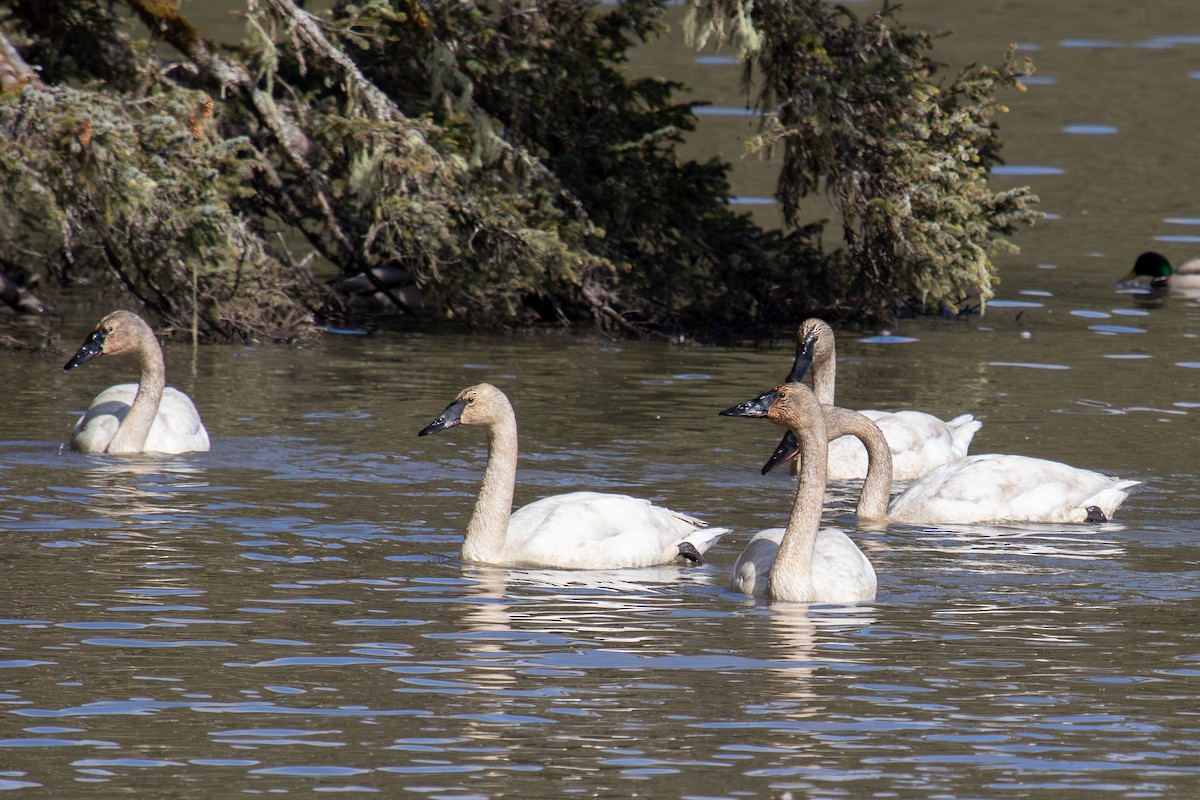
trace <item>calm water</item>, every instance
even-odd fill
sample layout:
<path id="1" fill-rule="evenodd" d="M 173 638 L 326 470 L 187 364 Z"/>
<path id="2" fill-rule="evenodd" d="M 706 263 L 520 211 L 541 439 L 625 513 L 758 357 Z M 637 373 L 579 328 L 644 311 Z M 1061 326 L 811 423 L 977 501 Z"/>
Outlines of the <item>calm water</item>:
<path id="1" fill-rule="evenodd" d="M 1005 264 L 1004 285 L 983 320 L 912 322 L 839 339 L 839 400 L 850 407 L 918 407 L 947 417 L 969 410 L 985 422 L 972 450 L 1050 457 L 1146 482 L 1109 525 L 887 530 L 855 533 L 881 576 L 877 602 L 860 608 L 766 609 L 724 591 L 727 571 L 749 535 L 786 518 L 791 479 L 757 474 L 780 432 L 765 421 L 717 418 L 716 411 L 773 385 L 790 367 L 790 347 L 730 349 L 564 337 L 328 336 L 315 350 L 217 347 L 169 349 L 170 382 L 194 395 L 215 443 L 211 453 L 164 459 L 87 457 L 61 449 L 74 418 L 101 388 L 132 376 L 131 364 L 102 361 L 64 375 L 60 367 L 103 310 L 67 305 L 60 354 L 0 354 L 0 377 L 11 398 L 0 410 L 0 559 L 6 567 L 0 595 L 0 788 L 24 797 L 213 797 L 321 792 L 459 799 L 513 797 L 862 798 L 1189 797 L 1200 787 L 1200 492 L 1196 490 L 1200 448 L 1200 304 L 1181 299 L 1150 301 L 1112 289 L 1137 252 L 1157 246 L 1177 261 L 1195 246 L 1200 214 L 1184 184 L 1197 124 L 1180 115 L 1200 91 L 1198 40 L 1157 40 L 1200 32 L 1190 3 L 1106 4 L 1086 17 L 1066 13 L 1074 4 L 1011 3 L 975 8 L 911 2 L 912 22 L 960 30 L 947 60 L 988 59 L 1011 38 L 1035 50 L 1045 81 L 1010 103 L 1008 156 L 1057 217 L 1018 238 L 1025 252 Z M 456 556 L 485 458 L 483 435 L 467 428 L 416 438 L 462 386 L 487 380 L 510 392 L 523 428 L 518 504 L 559 490 L 598 489 L 635 493 L 733 528 L 705 566 L 602 574 L 465 567 Z M 830 517 L 849 507 L 848 487 L 834 487 Z M 1071 133 L 1077 125 L 1114 126 L 1116 133 Z"/>

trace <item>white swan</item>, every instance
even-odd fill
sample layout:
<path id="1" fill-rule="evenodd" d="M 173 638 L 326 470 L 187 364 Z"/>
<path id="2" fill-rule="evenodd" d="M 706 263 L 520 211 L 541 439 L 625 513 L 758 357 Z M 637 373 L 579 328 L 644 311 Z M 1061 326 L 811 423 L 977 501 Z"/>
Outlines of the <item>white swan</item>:
<path id="1" fill-rule="evenodd" d="M 1043 459 L 1018 455 L 986 454 L 965 456 L 936 468 L 912 484 L 888 504 L 890 489 L 884 462 L 890 448 L 879 427 L 860 414 L 829 406 L 821 407 L 837 432 L 856 436 L 873 457 L 857 508 L 860 520 L 929 524 L 1107 522 L 1139 481 L 1118 479 L 1097 472 Z"/>
<path id="2" fill-rule="evenodd" d="M 1152 289 L 1169 288 L 1172 293 L 1191 298 L 1200 297 L 1200 258 L 1194 258 L 1173 269 L 1169 261 L 1161 254 L 1154 252 L 1144 252 L 1137 258 L 1132 269 L 1121 281 L 1122 285 L 1142 277 L 1149 277 Z"/>
<path id="3" fill-rule="evenodd" d="M 861 412 L 876 423 L 886 438 L 892 453 L 893 479 L 899 481 L 915 480 L 938 466 L 966 455 L 973 436 L 982 425 L 969 414 L 961 415 L 947 422 L 927 413 L 909 410 L 894 412 L 866 410 Z M 814 394 L 823 405 L 834 405 L 836 373 L 835 338 L 832 330 L 823 320 L 811 318 L 802 322 L 797 331 L 797 364 L 788 380 L 799 381 L 802 376 L 800 349 L 811 348 L 811 358 Z M 855 437 L 842 436 L 829 443 L 829 480 L 860 479 L 867 475 L 867 452 Z M 763 471 L 768 470 L 785 458 L 777 451 Z M 791 441 L 785 433 L 785 442 Z"/>
<path id="4" fill-rule="evenodd" d="M 436 420 L 418 433 L 423 436 L 461 424 L 482 426 L 488 434 L 489 454 L 483 482 L 462 546 L 462 558 L 467 561 L 506 566 L 536 566 L 569 569 L 610 569 L 653 566 L 672 562 L 680 557 L 702 564 L 702 554 L 725 532 L 725 528 L 704 528 L 704 522 L 630 496 L 578 491 L 541 499 L 512 512 L 518 449 L 516 416 L 505 393 L 490 384 L 481 384 L 464 389 Z"/>
<path id="5" fill-rule="evenodd" d="M 910 486 L 890 503 L 888 517 L 892 522 L 957 524 L 1030 522 L 1057 523 L 1108 522 L 1139 481 L 1118 479 L 1098 472 L 1040 458 L 1003 454 L 982 454 L 968 456 L 937 468 Z"/>
<path id="6" fill-rule="evenodd" d="M 756 398 L 719 413 L 728 416 L 764 417 L 793 431 L 800 449 L 800 473 L 790 518 L 786 529 L 768 529 L 755 534 L 733 567 L 730 590 L 753 596 L 766 596 L 771 602 L 826 603 L 842 604 L 872 600 L 876 595 L 877 578 L 869 560 L 846 534 L 836 529 L 819 529 L 826 483 L 828 434 L 824 412 L 811 391 L 804 384 L 794 383 L 780 386 Z"/>
<path id="7" fill-rule="evenodd" d="M 120 310 L 105 316 L 87 338 L 77 353 L 63 368 L 69 370 L 101 356 L 136 354 L 140 365 L 140 382 L 110 386 L 96 397 L 86 414 L 78 420 L 71 437 L 71 447 L 84 453 L 132 454 L 146 452 L 175 454 L 196 451 L 208 451 L 210 447 L 208 434 L 191 399 L 182 392 L 165 386 L 165 372 L 162 350 L 150 327 L 137 315 L 129 311 Z"/>

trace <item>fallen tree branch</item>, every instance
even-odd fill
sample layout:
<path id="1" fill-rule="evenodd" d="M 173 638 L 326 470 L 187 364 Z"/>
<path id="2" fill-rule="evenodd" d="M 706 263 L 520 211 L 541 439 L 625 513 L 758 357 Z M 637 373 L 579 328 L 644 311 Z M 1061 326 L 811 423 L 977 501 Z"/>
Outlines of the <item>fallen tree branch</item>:
<path id="1" fill-rule="evenodd" d="M 29 66 L 4 34 L 0 31 L 0 90 L 7 91 L 28 83 L 41 85 L 35 70 Z"/>
<path id="2" fill-rule="evenodd" d="M 343 230 L 335 212 L 329 202 L 330 189 L 324 175 L 312 166 L 309 159 L 317 150 L 303 130 L 283 114 L 270 95 L 260 89 L 250 74 L 242 67 L 229 61 L 216 53 L 172 0 L 130 0 L 131 5 L 145 24 L 188 57 L 204 76 L 218 84 L 222 94 L 229 88 L 235 89 L 246 97 L 259 120 L 269 129 L 290 161 L 311 185 L 313 196 L 332 234 L 345 251 L 346 257 L 352 261 L 357 250 Z"/>

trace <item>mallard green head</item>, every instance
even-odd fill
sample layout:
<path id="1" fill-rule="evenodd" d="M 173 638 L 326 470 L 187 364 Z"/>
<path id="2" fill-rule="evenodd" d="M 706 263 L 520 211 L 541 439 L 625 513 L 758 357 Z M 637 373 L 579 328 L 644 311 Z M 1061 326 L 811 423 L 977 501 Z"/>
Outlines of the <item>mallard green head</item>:
<path id="1" fill-rule="evenodd" d="M 1150 277 L 1152 284 L 1164 284 L 1173 273 L 1171 265 L 1165 257 L 1155 252 L 1145 252 L 1138 257 L 1133 267 L 1124 280 L 1132 280 L 1138 277 Z"/>

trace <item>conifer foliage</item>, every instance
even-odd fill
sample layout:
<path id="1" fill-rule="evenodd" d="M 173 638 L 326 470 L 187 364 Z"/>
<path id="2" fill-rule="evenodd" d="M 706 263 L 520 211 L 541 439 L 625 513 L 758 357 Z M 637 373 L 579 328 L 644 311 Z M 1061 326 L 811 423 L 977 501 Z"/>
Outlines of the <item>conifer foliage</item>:
<path id="1" fill-rule="evenodd" d="M 816 0 L 693 0 L 688 19 L 689 37 L 702 46 L 711 39 L 732 41 L 744 58 L 746 88 L 756 87 L 756 104 L 768 119 L 764 132 L 749 144 L 762 155 L 783 154 L 777 194 L 787 221 L 795 224 L 803 214 L 802 200 L 816 192 L 826 192 L 840 216 L 848 258 L 839 279 L 846 291 L 840 300 L 876 321 L 904 309 L 918 313 L 957 312 L 965 299 L 987 300 L 997 276 L 992 262 L 996 252 L 1016 249 L 1005 237 L 1041 217 L 1027 187 L 997 193 L 987 183 L 988 170 L 1000 162 L 996 114 L 1005 110 L 995 95 L 1000 88 L 1024 89 L 1019 80 L 1033 71 L 1029 60 L 1016 61 L 1010 48 L 998 69 L 969 64 L 951 79 L 941 79 L 930 52 L 935 35 L 906 29 L 897 19 L 897 6 L 886 1 L 878 12 L 860 18 L 845 7 Z"/>
<path id="2" fill-rule="evenodd" d="M 359 0 L 314 15 L 290 0 L 245 0 L 246 41 L 217 44 L 194 25 L 176 0 L 7 0 L 0 13 L 0 262 L 46 273 L 62 284 L 94 283 L 131 294 L 167 327 L 215 340 L 303 339 L 318 321 L 356 313 L 325 278 L 356 276 L 407 316 L 457 320 L 482 328 L 587 324 L 632 333 L 685 331 L 709 337 L 754 326 L 789 325 L 807 313 L 876 320 L 895 313 L 955 310 L 968 298 L 987 298 L 995 276 L 992 259 L 1016 225 L 1036 218 L 1028 191 L 991 192 L 985 174 L 999 159 L 995 93 L 1028 70 L 1007 56 L 999 70 L 970 66 L 946 82 L 928 57 L 931 36 L 903 31 L 890 6 L 864 19 L 820 2 L 694 2 L 689 23 L 698 43 L 729 38 L 741 49 L 765 125 L 751 147 L 780 159 L 779 197 L 789 226 L 783 231 L 764 231 L 729 205 L 728 164 L 684 161 L 676 150 L 697 120 L 674 82 L 630 75 L 628 50 L 662 33 L 665 0 L 632 0 L 612 7 L 582 0 L 483 3 L 470 0 Z M 819 190 L 834 199 L 844 234 L 823 246 L 823 224 L 806 219 L 800 200 Z M 384 285 L 384 272 L 408 286 Z"/>

